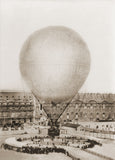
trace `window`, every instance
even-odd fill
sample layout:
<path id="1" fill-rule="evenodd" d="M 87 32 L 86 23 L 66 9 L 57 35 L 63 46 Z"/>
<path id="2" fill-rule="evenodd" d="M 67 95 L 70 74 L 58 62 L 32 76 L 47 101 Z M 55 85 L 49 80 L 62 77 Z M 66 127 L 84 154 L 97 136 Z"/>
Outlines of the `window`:
<path id="1" fill-rule="evenodd" d="M 87 105 L 84 105 L 84 109 L 87 109 Z"/>
<path id="2" fill-rule="evenodd" d="M 77 110 L 78 108 L 78 104 L 77 103 L 75 107 L 76 107 Z"/>
<path id="3" fill-rule="evenodd" d="M 103 109 L 105 109 L 105 104 L 103 104 Z"/>
<path id="4" fill-rule="evenodd" d="M 42 105 L 40 103 L 40 110 L 42 110 Z"/>
<path id="5" fill-rule="evenodd" d="M 97 113 L 96 117 L 99 118 L 99 113 Z"/>
<path id="6" fill-rule="evenodd" d="M 69 113 L 67 113 L 67 119 L 69 119 Z"/>
<path id="7" fill-rule="evenodd" d="M 76 113 L 76 116 L 75 118 L 77 121 L 78 117 L 78 113 Z"/>
<path id="8" fill-rule="evenodd" d="M 102 117 L 105 118 L 105 113 L 104 114 L 103 112 Z"/>
<path id="9" fill-rule="evenodd" d="M 93 109 L 93 108 L 92 104 L 90 108 Z"/>

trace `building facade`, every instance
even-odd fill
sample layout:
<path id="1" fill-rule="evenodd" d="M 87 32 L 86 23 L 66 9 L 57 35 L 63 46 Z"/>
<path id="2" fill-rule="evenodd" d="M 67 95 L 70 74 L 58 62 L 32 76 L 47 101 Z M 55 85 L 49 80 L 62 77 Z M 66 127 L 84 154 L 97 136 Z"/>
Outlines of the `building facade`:
<path id="1" fill-rule="evenodd" d="M 45 124 L 46 120 L 48 124 L 48 119 L 47 115 L 51 118 L 58 118 L 59 116 L 59 120 L 61 123 L 70 122 L 76 123 L 79 121 L 115 121 L 115 94 L 108 94 L 88 93 L 81 93 L 77 94 L 75 98 L 68 104 L 45 104 L 45 103 L 41 105 L 33 96 L 31 93 L 20 92 L 3 91 L 4 92 L 0 92 L 0 125 L 7 124 L 5 123 L 10 124 L 13 122 L 19 122 L 23 123 L 32 122 L 41 124 Z"/>
<path id="2" fill-rule="evenodd" d="M 31 93 L 18 92 L 16 91 L 14 92 L 10 91 L 1 91 L 0 94 L 0 125 L 8 124 L 9 125 L 13 123 L 17 123 L 20 122 L 22 123 L 27 122 L 31 122 L 33 121 L 34 113 L 34 104 L 33 97 Z"/>
<path id="3" fill-rule="evenodd" d="M 66 122 L 71 121 L 69 122 L 86 121 L 115 121 L 115 94 L 108 94 L 90 93 L 80 93 L 75 97 L 65 110 L 63 114 L 60 119 L 61 123 Z"/>

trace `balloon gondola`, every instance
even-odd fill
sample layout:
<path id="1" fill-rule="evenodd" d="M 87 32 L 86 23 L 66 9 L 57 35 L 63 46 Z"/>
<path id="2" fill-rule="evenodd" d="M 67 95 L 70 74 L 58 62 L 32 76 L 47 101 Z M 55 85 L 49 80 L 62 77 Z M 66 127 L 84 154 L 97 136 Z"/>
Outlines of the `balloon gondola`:
<path id="1" fill-rule="evenodd" d="M 61 26 L 51 26 L 39 30 L 30 35 L 23 45 L 20 55 L 20 68 L 21 74 L 23 78 L 26 82 L 30 89 L 34 95 L 38 100 L 44 109 L 51 121 L 51 127 L 48 131 L 48 134 L 52 136 L 59 135 L 59 129 L 58 120 L 60 116 L 76 94 L 81 87 L 85 81 L 88 75 L 90 68 L 90 56 L 88 48 L 86 44 L 79 34 L 73 30 L 69 28 Z"/>

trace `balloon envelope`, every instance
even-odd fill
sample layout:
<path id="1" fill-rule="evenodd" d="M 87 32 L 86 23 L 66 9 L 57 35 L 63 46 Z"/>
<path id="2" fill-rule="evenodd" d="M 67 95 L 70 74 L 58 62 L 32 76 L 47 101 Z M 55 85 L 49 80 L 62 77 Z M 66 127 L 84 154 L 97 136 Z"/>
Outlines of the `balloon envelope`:
<path id="1" fill-rule="evenodd" d="M 20 69 L 22 76 L 35 96 L 41 101 L 58 103 L 65 102 L 69 102 L 78 91 L 81 87 L 85 80 L 89 72 L 90 66 L 90 56 L 88 48 L 86 44 L 80 36 L 80 35 L 71 29 L 65 27 L 57 26 L 51 26 L 53 27 L 48 27 L 37 31 L 35 32 L 27 39 L 22 48 L 20 56 Z"/>

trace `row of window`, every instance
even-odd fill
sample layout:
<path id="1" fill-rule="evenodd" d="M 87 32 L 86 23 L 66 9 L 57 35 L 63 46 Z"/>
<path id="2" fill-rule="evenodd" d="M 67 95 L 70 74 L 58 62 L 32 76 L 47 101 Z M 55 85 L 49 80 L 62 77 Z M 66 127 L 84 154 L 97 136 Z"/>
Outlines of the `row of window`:
<path id="1" fill-rule="evenodd" d="M 22 96 L 24 97 L 20 96 L 15 96 L 9 97 L 11 96 L 7 97 L 9 96 L 3 97 L 5 96 L 0 96 L 0 99 L 3 99 L 1 98 L 9 100 L 13 98 L 13 99 L 17 99 L 20 100 L 24 98 L 25 99 L 33 100 L 31 99 L 33 99 L 30 95 L 29 97 L 27 96 Z"/>
<path id="2" fill-rule="evenodd" d="M 14 118 L 9 118 L 11 119 L 7 119 L 3 120 L 5 119 L 0 119 L 0 125 L 1 125 L 5 123 L 8 123 L 6 124 L 11 123 L 12 125 L 12 122 L 18 122 L 16 123 L 20 122 L 24 123 L 28 122 L 32 122 L 34 120 L 31 118 L 20 118 L 15 120 Z"/>
<path id="3" fill-rule="evenodd" d="M 85 103 L 81 105 L 77 104 L 75 106 L 76 109 L 80 107 L 84 107 L 85 109 L 87 108 L 94 109 L 92 108 L 97 107 L 105 109 L 107 107 L 113 107 L 115 105 L 111 104 L 100 104 L 102 103 L 98 104 L 85 104 Z"/>
<path id="4" fill-rule="evenodd" d="M 18 111 L 23 110 L 29 111 L 27 110 L 33 110 L 33 107 L 0 107 L 0 111 L 7 111 L 11 110 L 15 111 L 20 110 Z"/>
<path id="5" fill-rule="evenodd" d="M 11 96 L 4 96 L 0 96 L 0 98 L 4 97 L 8 98 L 9 97 L 11 98 Z M 23 96 L 25 98 L 27 97 L 32 98 L 32 96 Z M 16 96 L 12 96 L 12 98 L 16 97 Z M 21 98 L 19 97 L 23 97 L 21 96 L 17 96 L 17 97 Z"/>
<path id="6" fill-rule="evenodd" d="M 25 106 L 30 105 L 28 106 L 32 105 L 33 107 L 33 103 L 31 102 L 25 102 L 27 103 L 21 102 L 19 102 L 15 103 L 17 102 L 12 103 L 14 102 L 9 103 L 3 102 L 4 103 L 0 103 L 0 106 L 17 106 L 22 105 L 20 106 Z"/>
<path id="7" fill-rule="evenodd" d="M 89 114 L 88 113 L 84 113 L 80 112 L 78 115 L 78 113 L 74 114 L 76 115 L 76 117 L 83 115 L 85 116 L 89 116 Z M 109 112 L 108 114 L 104 113 L 104 112 L 100 114 L 100 112 L 99 114 L 97 111 L 96 116 L 98 119 L 99 115 L 103 115 L 101 116 L 104 117 L 107 115 L 109 115 Z M 69 117 L 70 115 L 70 113 L 68 113 L 67 112 L 66 117 Z M 93 117 L 94 113 L 90 113 L 90 116 Z M 115 118 L 115 113 L 112 113 L 114 116 Z M 73 115 L 73 112 L 72 113 Z"/>

